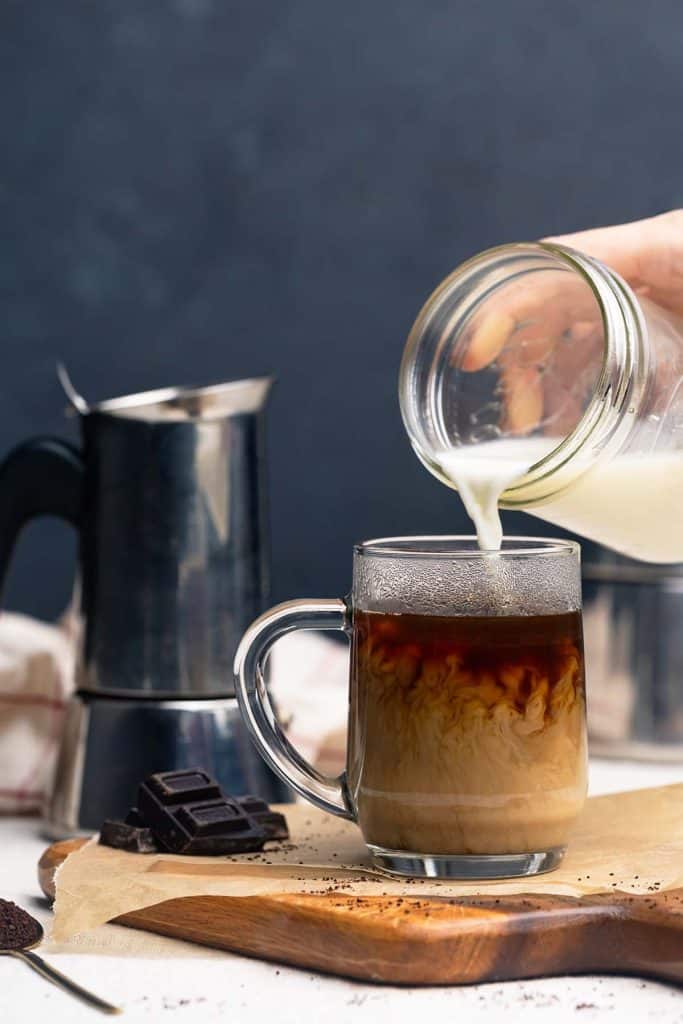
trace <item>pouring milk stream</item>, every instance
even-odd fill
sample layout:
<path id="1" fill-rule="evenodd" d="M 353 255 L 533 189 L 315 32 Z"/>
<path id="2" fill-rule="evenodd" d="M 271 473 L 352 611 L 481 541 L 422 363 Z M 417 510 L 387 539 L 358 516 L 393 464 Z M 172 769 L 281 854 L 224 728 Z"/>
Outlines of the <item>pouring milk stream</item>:
<path id="1" fill-rule="evenodd" d="M 525 476 L 531 466 L 542 458 L 550 448 L 542 440 L 537 443 L 531 439 L 526 441 L 495 441 L 444 451 L 438 459 L 441 470 L 457 490 L 476 531 L 479 547 L 483 550 L 498 550 L 502 542 L 502 527 L 498 501 L 510 485 Z"/>
<path id="2" fill-rule="evenodd" d="M 654 452 L 649 455 L 618 456 L 604 466 L 589 472 L 566 491 L 547 504 L 526 509 L 538 517 L 641 560 L 663 563 L 683 561 L 683 529 L 679 520 L 671 514 L 672 507 L 683 509 L 683 452 L 662 453 Z M 549 444 L 542 439 L 531 438 L 487 443 L 442 453 L 439 461 L 442 470 L 458 491 L 475 528 L 480 548 L 492 550 L 499 548 L 502 540 L 499 500 L 508 487 L 523 478 L 529 468 L 554 449 L 557 439 Z"/>
<path id="3" fill-rule="evenodd" d="M 459 492 L 483 549 L 498 550 L 502 537 L 499 508 L 520 509 L 640 560 L 662 563 L 683 562 L 683 321 L 635 294 L 618 276 L 597 261 L 559 245 L 534 243 L 497 247 L 466 262 L 438 287 L 418 316 L 407 343 L 400 376 L 401 411 L 413 448 L 430 471 Z"/>

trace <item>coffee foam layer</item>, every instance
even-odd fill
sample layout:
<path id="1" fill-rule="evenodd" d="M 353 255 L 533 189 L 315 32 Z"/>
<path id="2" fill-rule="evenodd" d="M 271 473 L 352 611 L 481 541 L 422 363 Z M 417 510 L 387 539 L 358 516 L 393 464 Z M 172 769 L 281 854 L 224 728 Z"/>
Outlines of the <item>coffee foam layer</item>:
<path id="1" fill-rule="evenodd" d="M 580 577 L 574 560 L 564 549 L 557 553 L 538 550 L 528 557 L 484 556 L 474 551 L 472 557 L 414 558 L 364 555 L 357 559 L 354 569 L 354 606 L 367 611 L 400 613 L 406 610 L 425 615 L 532 615 L 557 613 L 579 609 L 581 605 Z"/>

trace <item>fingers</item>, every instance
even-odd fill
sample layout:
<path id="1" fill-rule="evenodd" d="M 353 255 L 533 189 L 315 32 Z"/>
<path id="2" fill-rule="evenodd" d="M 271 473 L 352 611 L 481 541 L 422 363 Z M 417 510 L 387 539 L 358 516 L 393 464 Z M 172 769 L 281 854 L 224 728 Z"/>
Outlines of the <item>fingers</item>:
<path id="1" fill-rule="evenodd" d="M 542 240 L 568 246 L 602 261 L 616 271 L 631 283 L 639 284 L 639 254 L 641 249 L 645 222 L 641 221 L 633 223 L 594 229 L 558 236 L 552 236 Z"/>
<path id="2" fill-rule="evenodd" d="M 539 422 L 545 435 L 562 437 L 571 432 L 578 423 L 597 382 L 602 365 L 603 339 L 602 325 L 591 322 L 577 322 L 561 340 L 554 350 L 544 369 L 543 378 L 544 403 L 542 417 Z"/>
<path id="3" fill-rule="evenodd" d="M 548 434 L 560 433 L 570 421 L 575 424 L 580 416 L 582 380 L 587 356 L 596 342 L 601 343 L 602 329 L 597 303 L 588 285 L 578 276 L 566 271 L 545 270 L 532 273 L 499 289 L 475 317 L 454 355 L 455 364 L 464 372 L 472 373 L 493 365 L 499 370 L 499 393 L 503 410 L 500 428 L 510 436 L 524 436 L 541 427 Z"/>
<path id="4" fill-rule="evenodd" d="M 473 325 L 465 341 L 465 351 L 460 363 L 460 368 L 466 372 L 476 372 L 493 363 L 504 347 L 515 328 L 516 322 L 512 313 L 505 310 L 504 306 L 500 309 L 491 309 L 477 321 Z"/>
<path id="5" fill-rule="evenodd" d="M 504 431 L 514 436 L 526 435 L 541 427 L 546 436 L 566 436 L 578 423 L 599 376 L 602 360 L 602 332 L 599 326 L 584 322 L 559 340 L 543 362 L 527 366 L 512 360 L 505 366 L 504 352 L 499 359 L 502 369 L 499 387 L 505 409 L 501 426 Z"/>
<path id="6" fill-rule="evenodd" d="M 477 372 L 498 360 L 503 366 L 513 364 L 528 367 L 545 361 L 559 342 L 577 322 L 598 324 L 600 319 L 597 303 L 588 285 L 580 278 L 568 272 L 547 270 L 529 274 L 527 278 L 503 287 L 487 300 L 485 307 L 473 317 L 472 322 L 454 356 L 457 365 L 465 372 Z"/>
<path id="7" fill-rule="evenodd" d="M 683 210 L 674 210 L 654 217 L 635 222 L 560 236 L 548 240 L 571 246 L 600 260 L 618 272 L 633 288 L 645 293 L 656 303 L 679 314 L 683 314 Z"/>
<path id="8" fill-rule="evenodd" d="M 577 425 L 600 370 L 603 344 L 603 329 L 598 304 L 589 286 L 580 276 L 567 271 L 544 270 L 530 272 L 492 293 L 474 316 L 454 352 L 453 361 L 462 372 L 473 373 L 494 365 L 500 372 L 499 388 L 504 409 L 501 427 L 511 435 L 522 436 L 540 428 L 548 435 L 564 436 Z M 683 315 L 683 211 L 674 211 L 647 220 L 560 236 L 548 240 L 564 244 L 597 258 L 619 273 L 641 295 L 677 314 Z M 453 321 L 445 326 L 444 338 L 454 329 Z"/>
<path id="9" fill-rule="evenodd" d="M 458 352 L 459 367 L 466 372 L 475 372 L 493 363 L 513 339 L 519 350 L 528 347 L 523 356 L 526 365 L 547 355 L 557 341 L 578 321 L 599 323 L 597 304 L 587 284 L 575 275 L 560 271 L 530 273 L 522 280 L 501 288 L 486 304 L 486 308 L 476 315 Z M 604 262 L 623 276 L 631 286 L 656 303 L 683 315 L 683 211 L 672 211 L 666 214 L 633 223 L 595 229 L 546 239 L 573 247 Z"/>
<path id="10" fill-rule="evenodd" d="M 501 388 L 505 406 L 505 414 L 502 426 L 507 433 L 516 436 L 521 436 L 529 433 L 535 429 L 542 417 L 544 397 L 543 392 L 543 384 L 540 372 L 534 368 L 522 368 L 516 367 L 503 372 L 501 379 Z"/>

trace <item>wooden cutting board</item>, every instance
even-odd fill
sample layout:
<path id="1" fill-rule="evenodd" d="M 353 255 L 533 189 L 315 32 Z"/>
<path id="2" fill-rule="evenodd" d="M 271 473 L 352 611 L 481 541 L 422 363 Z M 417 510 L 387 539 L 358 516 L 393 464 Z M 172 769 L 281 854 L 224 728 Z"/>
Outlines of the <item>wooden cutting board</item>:
<path id="1" fill-rule="evenodd" d="M 401 984 L 465 984 L 565 974 L 594 973 L 636 974 L 683 985 L 683 889 L 648 895 L 611 893 L 576 898 L 530 895 L 460 899 L 288 894 L 250 897 L 197 896 L 174 899 L 116 918 L 116 923 L 243 954 L 358 979 Z M 86 840 L 74 839 L 49 846 L 38 863 L 39 882 L 46 895 L 53 898 L 55 868 Z"/>

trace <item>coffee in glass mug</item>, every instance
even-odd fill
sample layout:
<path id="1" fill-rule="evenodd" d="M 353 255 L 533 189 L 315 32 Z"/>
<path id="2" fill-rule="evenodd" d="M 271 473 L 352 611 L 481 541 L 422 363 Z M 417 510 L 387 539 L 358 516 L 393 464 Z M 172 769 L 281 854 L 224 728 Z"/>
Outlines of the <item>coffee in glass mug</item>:
<path id="1" fill-rule="evenodd" d="M 284 780 L 319 807 L 357 821 L 374 862 L 384 870 L 408 875 L 475 879 L 529 875 L 557 866 L 587 794 L 587 762 L 579 552 L 576 543 L 510 537 L 499 551 L 481 551 L 472 537 L 414 537 L 368 541 L 355 547 L 352 596 L 344 601 L 295 601 L 276 607 L 256 621 L 244 637 L 236 658 L 236 685 L 244 717 L 264 757 Z M 278 637 L 295 628 L 344 629 L 351 637 L 351 657 L 347 769 L 336 779 L 323 776 L 304 761 L 277 727 L 262 679 L 267 650 Z"/>

